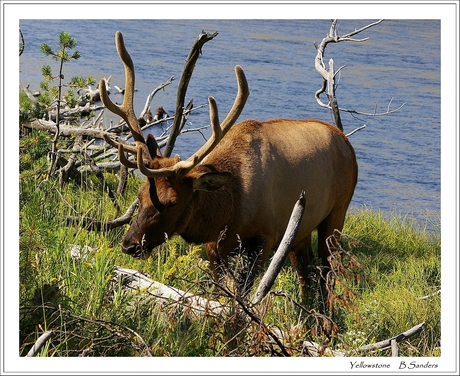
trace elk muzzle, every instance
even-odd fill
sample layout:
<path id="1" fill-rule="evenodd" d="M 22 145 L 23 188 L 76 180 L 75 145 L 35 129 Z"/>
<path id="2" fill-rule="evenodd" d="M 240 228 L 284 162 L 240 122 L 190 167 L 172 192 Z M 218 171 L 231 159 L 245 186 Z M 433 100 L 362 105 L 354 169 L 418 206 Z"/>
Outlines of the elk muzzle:
<path id="1" fill-rule="evenodd" d="M 122 252 L 132 256 L 139 259 L 147 259 L 150 255 L 152 251 L 153 247 L 147 245 L 145 240 L 145 236 L 144 234 L 139 242 L 134 243 L 126 239 L 126 235 L 123 240 L 122 247 Z"/>

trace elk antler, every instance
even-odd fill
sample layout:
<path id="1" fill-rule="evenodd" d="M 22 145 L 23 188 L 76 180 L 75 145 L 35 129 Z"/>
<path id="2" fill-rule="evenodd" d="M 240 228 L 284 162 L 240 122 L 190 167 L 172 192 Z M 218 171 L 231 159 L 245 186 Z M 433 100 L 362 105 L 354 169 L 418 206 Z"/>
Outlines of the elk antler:
<path id="1" fill-rule="evenodd" d="M 213 133 L 209 140 L 195 153 L 185 161 L 181 161 L 176 158 L 176 163 L 171 167 L 159 169 L 151 169 L 146 166 L 152 158 L 143 135 L 139 122 L 134 113 L 133 105 L 134 83 L 135 79 L 134 72 L 134 66 L 131 58 L 124 45 L 123 38 L 121 32 L 116 31 L 116 47 L 119 55 L 124 64 L 125 70 L 125 94 L 122 106 L 115 105 L 109 98 L 107 93 L 104 79 L 101 79 L 99 86 L 102 101 L 109 110 L 123 118 L 131 131 L 136 144 L 136 147 L 124 145 L 120 143 L 117 144 L 119 157 L 121 163 L 130 168 L 135 167 L 133 163 L 126 159 L 124 155 L 124 150 L 137 155 L 137 166 L 144 175 L 151 178 L 169 176 L 175 175 L 179 177 L 183 176 L 206 157 L 216 146 L 237 120 L 243 109 L 249 94 L 248 84 L 243 70 L 240 65 L 235 66 L 235 71 L 238 87 L 238 92 L 232 107 L 227 115 L 220 125 L 219 121 L 217 105 L 213 97 L 208 97 L 210 118 Z M 113 145 L 114 141 L 110 139 L 105 140 Z"/>
<path id="2" fill-rule="evenodd" d="M 183 176 L 205 158 L 216 146 L 237 120 L 243 109 L 249 94 L 249 90 L 246 78 L 243 70 L 241 66 L 235 65 L 235 71 L 238 87 L 238 91 L 233 105 L 229 112 L 220 125 L 219 122 L 218 111 L 216 101 L 212 96 L 208 97 L 210 117 L 210 121 L 212 128 L 212 135 L 200 149 L 185 161 L 179 161 L 174 165 L 168 168 L 156 169 L 143 168 L 142 173 L 149 177 L 156 177 L 176 175 L 179 177 Z M 138 149 L 138 159 L 142 157 L 142 149 Z"/>
<path id="3" fill-rule="evenodd" d="M 105 80 L 101 78 L 99 85 L 101 99 L 106 108 L 123 118 L 128 126 L 131 132 L 136 145 L 135 147 L 126 145 L 119 143 L 114 145 L 114 141 L 107 137 L 104 137 L 107 142 L 114 146 L 118 147 L 119 160 L 128 167 L 133 167 L 133 164 L 125 158 L 123 153 L 125 149 L 130 152 L 136 154 L 138 149 L 144 149 L 143 155 L 146 159 L 145 161 L 141 159 L 137 161 L 138 165 L 147 162 L 151 159 L 139 122 L 134 112 L 133 102 L 135 78 L 134 64 L 130 56 L 125 47 L 123 37 L 121 32 L 117 31 L 115 35 L 116 47 L 118 54 L 124 65 L 125 71 L 125 90 L 123 104 L 119 106 L 113 103 L 109 97 L 106 88 Z"/>

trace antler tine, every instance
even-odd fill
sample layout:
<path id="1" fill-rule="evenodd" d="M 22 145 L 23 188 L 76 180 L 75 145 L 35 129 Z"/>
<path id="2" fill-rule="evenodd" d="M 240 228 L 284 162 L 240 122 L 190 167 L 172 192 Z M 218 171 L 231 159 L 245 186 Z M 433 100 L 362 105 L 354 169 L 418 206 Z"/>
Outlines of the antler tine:
<path id="1" fill-rule="evenodd" d="M 136 163 L 133 162 L 128 160 L 125 156 L 124 153 L 124 146 L 120 143 L 118 146 L 118 155 L 120 163 L 129 168 L 135 168 L 137 167 Z M 144 164 L 142 163 L 141 163 L 142 165 Z"/>
<path id="2" fill-rule="evenodd" d="M 182 164 L 183 165 L 176 164 L 177 168 L 183 170 L 179 173 L 183 175 L 200 162 L 213 150 L 237 120 L 243 109 L 249 95 L 249 90 L 247 81 L 243 70 L 241 66 L 237 65 L 235 67 L 235 72 L 237 80 L 238 90 L 235 100 L 232 107 L 227 115 L 220 125 L 219 124 L 218 112 L 217 105 L 213 97 L 208 97 L 210 116 L 210 120 L 213 131 L 211 138 L 193 155 Z"/>
<path id="3" fill-rule="evenodd" d="M 123 148 L 125 148 L 132 153 L 136 153 L 139 148 L 143 149 L 147 152 L 144 155 L 147 161 L 151 158 L 146 145 L 139 122 L 134 112 L 133 100 L 134 96 L 135 74 L 133 62 L 125 46 L 122 34 L 119 30 L 115 35 L 116 48 L 119 56 L 124 65 L 125 73 L 125 90 L 123 102 L 121 106 L 114 104 L 109 97 L 106 88 L 105 79 L 100 80 L 99 88 L 102 102 L 110 111 L 118 115 L 124 119 L 131 132 L 137 147 L 124 147 L 121 143 L 117 145 L 119 152 L 120 161 L 128 167 L 133 167 L 132 162 L 127 161 L 123 154 Z M 144 160 L 142 159 L 137 161 L 139 167 L 144 164 Z"/>
<path id="4" fill-rule="evenodd" d="M 145 143 L 139 123 L 134 112 L 133 104 L 135 77 L 134 64 L 128 52 L 125 47 L 123 37 L 121 32 L 117 31 L 115 35 L 116 47 L 118 54 L 124 65 L 125 73 L 125 90 L 123 102 L 121 106 L 115 105 L 108 96 L 105 87 L 105 83 L 104 79 L 101 79 L 100 84 L 100 88 L 101 98 L 105 106 L 111 111 L 124 119 L 132 133 L 133 139 L 137 142 Z"/>
<path id="5" fill-rule="evenodd" d="M 208 97 L 211 125 L 213 130 L 212 135 L 204 145 L 195 153 L 191 157 L 184 161 L 179 161 L 171 167 L 159 169 L 150 169 L 144 166 L 141 172 L 145 175 L 151 177 L 161 177 L 175 175 L 179 177 L 183 176 L 206 157 L 216 146 L 237 120 L 243 109 L 249 95 L 249 90 L 246 78 L 243 70 L 241 66 L 237 65 L 235 71 L 238 87 L 238 92 L 233 105 L 226 117 L 220 126 L 219 122 L 218 111 L 216 101 L 212 96 Z M 142 150 L 138 148 L 138 161 L 142 154 Z"/>
<path id="6" fill-rule="evenodd" d="M 232 126 L 236 121 L 240 115 L 244 107 L 248 97 L 250 93 L 247 81 L 243 70 L 240 65 L 235 65 L 235 72 L 237 80 L 238 88 L 238 92 L 233 105 L 231 109 L 223 121 L 221 125 L 223 131 L 225 135 Z"/>
<path id="7" fill-rule="evenodd" d="M 189 170 L 204 159 L 217 145 L 219 142 L 225 135 L 236 121 L 241 113 L 249 95 L 249 90 L 246 78 L 243 70 L 241 66 L 237 65 L 235 67 L 235 71 L 238 87 L 238 92 L 233 105 L 229 112 L 221 124 L 219 126 L 219 122 L 217 105 L 213 97 L 208 97 L 210 116 L 210 120 L 213 131 L 211 138 L 193 155 L 186 161 L 184 161 L 184 167 Z M 185 167 L 186 163 L 191 164 L 192 167 Z M 186 174 L 189 171 L 185 171 Z"/>

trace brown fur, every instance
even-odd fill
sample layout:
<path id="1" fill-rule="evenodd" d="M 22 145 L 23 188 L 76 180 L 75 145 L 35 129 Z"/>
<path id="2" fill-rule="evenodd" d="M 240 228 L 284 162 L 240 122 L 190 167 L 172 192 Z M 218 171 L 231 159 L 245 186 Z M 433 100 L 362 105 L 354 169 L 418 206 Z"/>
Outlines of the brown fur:
<path id="1" fill-rule="evenodd" d="M 335 127 L 322 121 L 309 119 L 305 120 L 274 119 L 267 121 L 246 120 L 234 126 L 206 158 L 179 180 L 174 177 L 148 178 L 139 191 L 139 213 L 123 240 L 123 251 L 138 257 L 147 257 L 153 248 L 164 242 L 165 238 L 177 233 L 187 241 L 197 243 L 206 243 L 206 251 L 216 279 L 221 267 L 226 267 L 229 255 L 238 247 L 238 236 L 254 259 L 258 249 L 263 250 L 256 263 L 261 266 L 279 244 L 285 231 L 293 208 L 303 189 L 306 193 L 306 207 L 300 227 L 290 253 L 290 259 L 297 271 L 302 289 L 305 294 L 308 267 L 312 261 L 311 232 L 318 228 L 318 254 L 324 266 L 328 265 L 326 239 L 335 229 L 342 230 L 347 209 L 352 198 L 357 180 L 358 169 L 354 150 L 345 135 Z M 166 167 L 175 163 L 171 158 L 154 157 L 148 168 Z M 218 240 L 225 229 L 225 234 L 216 246 Z M 150 154 L 155 156 L 158 152 L 151 150 Z"/>

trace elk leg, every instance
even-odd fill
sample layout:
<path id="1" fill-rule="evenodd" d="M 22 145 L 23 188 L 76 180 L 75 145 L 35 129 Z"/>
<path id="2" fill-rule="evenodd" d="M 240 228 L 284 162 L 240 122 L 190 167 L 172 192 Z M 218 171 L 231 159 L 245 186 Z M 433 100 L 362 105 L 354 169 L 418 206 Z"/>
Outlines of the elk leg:
<path id="1" fill-rule="evenodd" d="M 321 289 L 325 298 L 327 310 L 329 311 L 328 315 L 332 318 L 334 314 L 333 306 L 334 288 L 334 281 L 327 281 L 327 275 L 331 268 L 328 258 L 330 255 L 330 251 L 327 244 L 327 238 L 334 234 L 334 230 L 342 231 L 345 218 L 346 210 L 331 212 L 326 218 L 318 227 L 318 257 L 321 259 L 323 267 L 321 271 Z"/>
<path id="2" fill-rule="evenodd" d="M 213 242 L 205 243 L 205 248 L 208 259 L 210 263 L 211 272 L 212 271 L 215 282 L 220 283 L 222 282 L 227 268 L 227 259 L 222 259 L 219 254 L 217 250 L 217 243 Z"/>
<path id="3" fill-rule="evenodd" d="M 292 264 L 296 270 L 298 276 L 301 290 L 302 299 L 306 300 L 307 294 L 307 288 L 310 284 L 309 282 L 310 266 L 313 260 L 313 252 L 311 244 L 311 233 L 299 244 L 292 248 L 289 254 L 290 260 Z"/>
<path id="4" fill-rule="evenodd" d="M 238 293 L 240 296 L 244 296 L 250 291 L 253 286 L 255 278 L 257 274 L 265 262 L 271 251 L 271 245 L 266 242 L 263 236 L 260 236 L 251 238 L 244 239 L 242 243 L 242 249 L 245 253 L 247 257 L 246 261 L 239 272 L 237 277 L 238 287 Z"/>
<path id="5" fill-rule="evenodd" d="M 317 229 L 318 233 L 318 256 L 321 260 L 322 265 L 323 267 L 322 272 L 322 276 L 326 277 L 327 273 L 330 269 L 330 264 L 328 260 L 330 253 L 326 241 L 328 237 L 334 233 L 334 230 L 342 231 L 344 223 L 346 211 L 336 211 L 330 213 L 320 224 Z"/>

